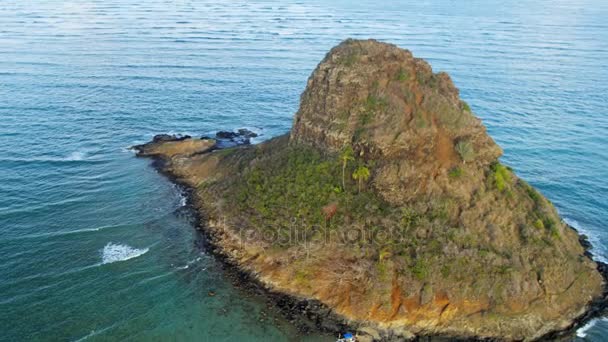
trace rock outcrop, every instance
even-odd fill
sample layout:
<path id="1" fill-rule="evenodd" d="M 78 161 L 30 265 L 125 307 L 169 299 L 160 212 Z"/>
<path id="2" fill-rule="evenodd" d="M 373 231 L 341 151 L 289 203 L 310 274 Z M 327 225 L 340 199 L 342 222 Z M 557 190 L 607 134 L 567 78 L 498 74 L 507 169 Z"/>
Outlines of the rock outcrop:
<path id="1" fill-rule="evenodd" d="M 310 77 L 290 134 L 256 145 L 219 149 L 215 141 L 202 139 L 160 139 L 138 148 L 140 155 L 163 158 L 163 171 L 193 188 L 195 204 L 204 215 L 203 225 L 221 254 L 273 291 L 318 301 L 370 339 L 413 338 L 416 334 L 516 340 L 532 340 L 571 327 L 605 296 L 606 282 L 580 242 L 578 234 L 561 220 L 552 204 L 498 160 L 502 152 L 469 108 L 446 73 L 433 73 L 428 63 L 395 46 L 371 40 L 347 40 L 331 50 Z"/>

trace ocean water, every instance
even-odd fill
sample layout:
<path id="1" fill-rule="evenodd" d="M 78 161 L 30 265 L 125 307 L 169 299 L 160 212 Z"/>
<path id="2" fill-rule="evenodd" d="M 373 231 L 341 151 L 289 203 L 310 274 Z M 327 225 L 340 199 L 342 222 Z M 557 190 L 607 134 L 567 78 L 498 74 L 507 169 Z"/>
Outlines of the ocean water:
<path id="1" fill-rule="evenodd" d="M 264 299 L 249 295 L 233 285 L 215 259 L 205 252 L 179 189 L 151 169 L 149 160 L 136 159 L 127 147 L 147 140 L 157 133 L 205 134 L 221 129 L 252 128 L 267 138 L 287 132 L 310 73 L 330 48 L 346 38 L 375 38 L 399 45 L 428 60 L 436 71 L 447 70 L 469 104 L 504 150 L 503 160 L 553 201 L 566 220 L 589 236 L 597 259 L 608 259 L 608 42 L 608 2 L 602 0 L 404 1 L 358 3 L 351 1 L 137 1 L 127 0 L 33 1 L 3 0 L 0 4 L 0 341 L 50 340 L 289 341 L 299 339 L 293 327 L 266 307 Z M 608 321 L 598 320 L 578 331 L 578 340 L 602 341 L 608 332 Z M 326 336 L 310 336 L 306 340 L 333 340 Z"/>

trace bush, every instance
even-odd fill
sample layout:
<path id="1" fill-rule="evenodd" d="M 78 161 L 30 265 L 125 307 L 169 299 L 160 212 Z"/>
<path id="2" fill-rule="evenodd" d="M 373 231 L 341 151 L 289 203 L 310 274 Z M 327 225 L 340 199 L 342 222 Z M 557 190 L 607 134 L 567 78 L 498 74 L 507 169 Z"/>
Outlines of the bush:
<path id="1" fill-rule="evenodd" d="M 465 163 L 474 159 L 475 155 L 475 153 L 472 144 L 468 141 L 463 141 L 465 140 L 457 142 L 456 147 L 455 147 L 463 162 Z"/>
<path id="2" fill-rule="evenodd" d="M 428 268 L 426 264 L 422 259 L 418 259 L 412 268 L 412 274 L 419 280 L 423 280 L 427 277 L 428 273 Z"/>
<path id="3" fill-rule="evenodd" d="M 499 163 L 494 163 L 491 167 L 492 172 L 492 176 L 493 182 L 496 188 L 501 192 L 505 190 L 511 181 L 511 177 L 509 169 L 503 165 Z"/>
<path id="4" fill-rule="evenodd" d="M 400 81 L 405 81 L 409 79 L 409 76 L 407 72 L 402 68 L 401 67 L 396 77 L 397 80 Z"/>
<path id="5" fill-rule="evenodd" d="M 463 174 L 464 173 L 462 169 L 459 167 L 455 167 L 451 169 L 450 169 L 448 173 L 448 177 L 453 179 L 460 178 Z"/>
<path id="6" fill-rule="evenodd" d="M 533 201 L 537 206 L 540 202 L 542 197 L 541 196 L 534 188 L 527 184 L 524 184 L 524 186 L 525 190 L 528 195 Z"/>

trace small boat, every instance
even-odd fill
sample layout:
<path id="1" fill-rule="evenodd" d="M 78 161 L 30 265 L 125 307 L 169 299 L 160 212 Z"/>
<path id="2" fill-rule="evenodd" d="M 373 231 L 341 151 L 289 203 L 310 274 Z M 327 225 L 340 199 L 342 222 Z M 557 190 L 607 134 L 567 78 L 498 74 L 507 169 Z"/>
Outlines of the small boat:
<path id="1" fill-rule="evenodd" d="M 355 336 L 351 333 L 347 332 L 343 334 L 342 337 L 338 337 L 337 341 L 335 342 L 355 342 L 357 341 Z"/>

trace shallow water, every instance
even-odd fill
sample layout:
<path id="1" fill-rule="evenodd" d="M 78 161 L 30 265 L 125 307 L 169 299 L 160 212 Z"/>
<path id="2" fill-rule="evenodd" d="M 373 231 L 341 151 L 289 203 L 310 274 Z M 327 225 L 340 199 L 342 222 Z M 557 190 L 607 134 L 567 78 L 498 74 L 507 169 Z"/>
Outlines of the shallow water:
<path id="1" fill-rule="evenodd" d="M 219 129 L 252 128 L 268 138 L 288 131 L 309 74 L 331 46 L 348 37 L 378 39 L 393 42 L 428 60 L 435 70 L 446 70 L 506 153 L 502 160 L 550 198 L 569 222 L 589 235 L 598 259 L 608 257 L 608 233 L 603 222 L 608 221 L 608 77 L 608 4 L 604 1 L 430 1 L 357 4 L 347 1 L 232 2 L 228 3 L 145 1 L 5 1 L 0 4 L 0 261 L 0 340 L 229 340 L 294 340 L 295 332 L 288 323 L 264 318 L 265 305 L 261 299 L 244 295 L 225 278 L 217 262 L 202 249 L 179 190 L 152 169 L 147 160 L 136 159 L 126 147 L 148 140 L 156 133 L 206 134 Z M 601 320 L 578 333 L 580 339 L 599 341 L 608 333 L 608 322 Z"/>

